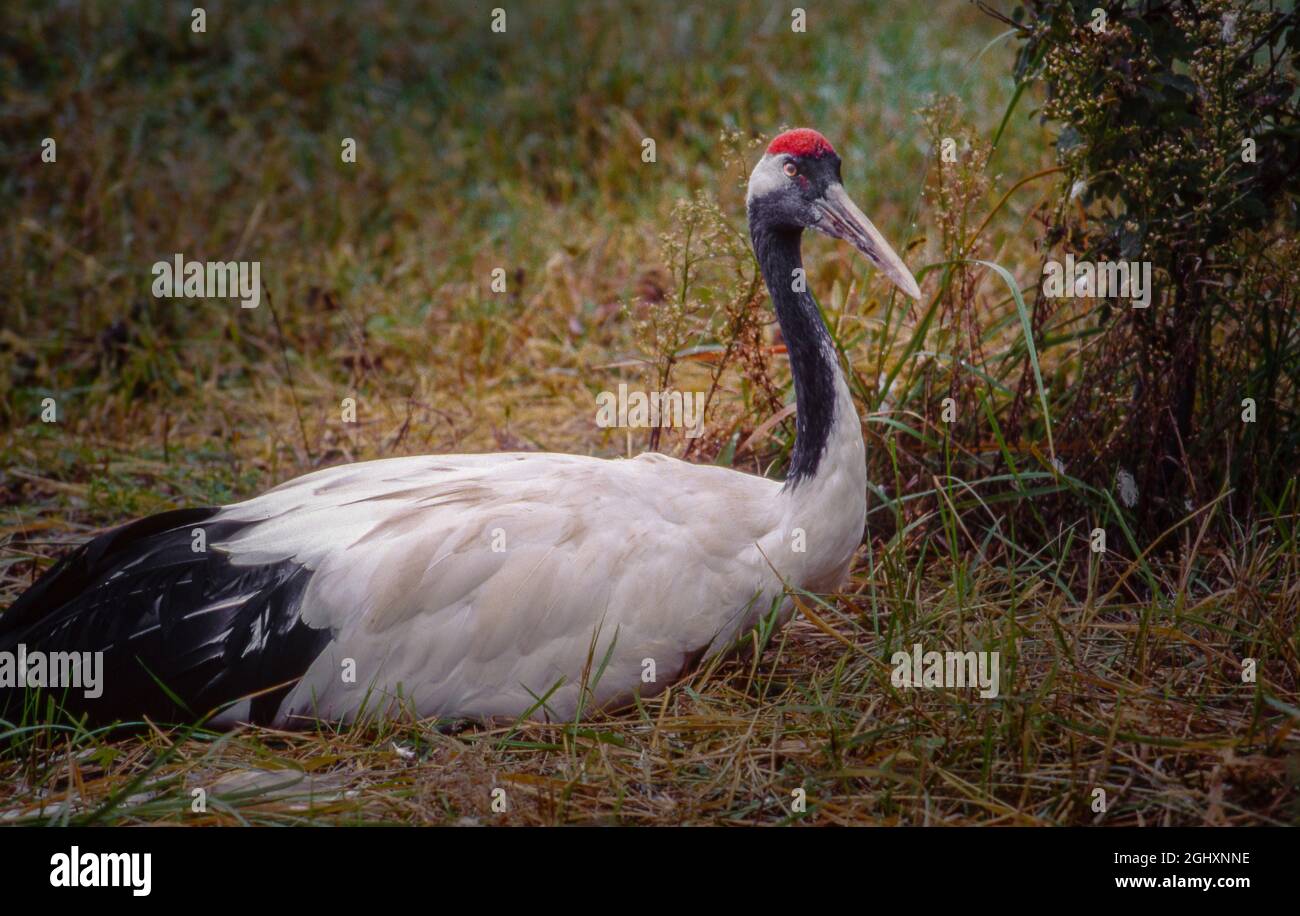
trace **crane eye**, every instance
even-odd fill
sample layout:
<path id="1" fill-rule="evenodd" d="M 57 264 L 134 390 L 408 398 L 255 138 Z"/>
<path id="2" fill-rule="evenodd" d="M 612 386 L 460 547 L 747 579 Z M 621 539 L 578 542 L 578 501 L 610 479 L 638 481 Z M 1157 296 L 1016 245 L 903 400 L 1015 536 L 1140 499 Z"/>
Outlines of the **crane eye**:
<path id="1" fill-rule="evenodd" d="M 786 162 L 783 167 L 784 173 L 789 177 L 795 177 L 798 173 L 798 167 L 792 162 Z"/>

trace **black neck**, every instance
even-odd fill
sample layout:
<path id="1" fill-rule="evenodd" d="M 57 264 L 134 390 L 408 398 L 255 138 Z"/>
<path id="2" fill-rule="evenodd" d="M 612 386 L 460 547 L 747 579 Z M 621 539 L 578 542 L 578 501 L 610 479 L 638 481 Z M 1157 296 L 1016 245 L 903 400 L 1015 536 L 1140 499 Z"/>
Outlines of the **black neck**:
<path id="1" fill-rule="evenodd" d="M 751 220 L 750 227 L 752 243 L 775 309 L 790 360 L 797 406 L 796 439 L 787 476 L 787 487 L 793 488 L 802 480 L 815 474 L 828 442 L 834 417 L 836 400 L 834 348 L 815 301 L 804 281 L 800 292 L 795 289 L 795 271 L 802 268 L 800 244 L 802 230 L 782 227 L 772 228 Z"/>

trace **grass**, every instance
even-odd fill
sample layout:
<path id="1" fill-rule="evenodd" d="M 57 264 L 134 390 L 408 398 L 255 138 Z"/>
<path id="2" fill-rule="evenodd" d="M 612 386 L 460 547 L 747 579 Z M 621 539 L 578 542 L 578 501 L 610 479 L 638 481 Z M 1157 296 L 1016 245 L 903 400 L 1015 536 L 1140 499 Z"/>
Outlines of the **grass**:
<path id="1" fill-rule="evenodd" d="M 593 394 L 666 367 L 678 387 L 713 387 L 708 433 L 691 457 L 776 475 L 792 444 L 791 419 L 772 421 L 790 378 L 771 335 L 741 340 L 726 319 L 746 312 L 749 263 L 718 233 L 707 252 L 683 241 L 708 216 L 678 202 L 702 191 L 734 229 L 742 226 L 744 138 L 804 122 L 824 130 L 842 151 L 847 188 L 915 268 L 927 299 L 909 308 L 847 251 L 810 239 L 809 278 L 852 375 L 878 489 L 868 537 L 843 594 L 799 597 L 800 614 L 759 653 L 718 663 L 627 714 L 495 729 L 402 721 L 288 734 L 259 728 L 220 735 L 150 725 L 143 733 L 88 732 L 53 715 L 0 730 L 0 823 L 1274 824 L 1300 821 L 1297 496 L 1294 486 L 1257 518 L 1234 519 L 1210 492 L 1160 541 L 1139 543 L 1116 499 L 1070 476 L 1079 444 L 1048 439 L 1048 424 L 1088 343 L 1076 311 L 1061 310 L 1034 346 L 1020 289 L 1036 277 L 1035 221 L 1053 179 L 1050 143 L 1009 77 L 1012 47 L 968 4 L 888 10 L 828 2 L 809 9 L 809 35 L 792 34 L 781 10 L 748 1 L 727 8 L 649 3 L 532 5 L 510 12 L 507 36 L 493 35 L 478 4 L 444 2 L 416 15 L 393 4 L 285 5 L 254 12 L 210 4 L 205 35 L 188 32 L 188 7 L 134 3 L 9 10 L 0 53 L 0 188 L 10 215 L 3 226 L 0 449 L 0 605 L 6 605 L 60 553 L 97 531 L 150 511 L 239 500 L 319 465 L 399 454 L 529 448 L 614 456 L 645 449 L 649 438 L 595 427 Z M 178 251 L 193 259 L 257 258 L 269 296 L 251 312 L 230 301 L 154 300 L 149 265 Z M 894 687 L 889 659 L 919 641 L 927 648 L 1001 652 L 1001 694 Z M 1040 435 L 1004 435 L 1009 403 L 1024 370 Z M 926 125 L 963 139 L 961 170 L 937 171 Z M 965 426 L 939 422 L 941 397 L 978 378 Z M 664 314 L 697 358 L 655 348 L 646 324 Z M 1093 527 L 1104 527 L 1113 548 L 1100 558 L 1087 547 Z M 358 163 L 339 162 L 341 137 L 358 138 Z M 58 137 L 58 163 L 39 162 L 44 136 Z M 38 421 L 43 398 L 59 402 L 58 424 Z M 358 423 L 341 423 L 340 402 L 356 398 Z M 642 138 L 656 138 L 657 162 L 642 162 Z M 670 434 L 658 447 L 683 454 L 688 444 Z M 496 267 L 509 278 L 504 295 L 490 290 Z M 1242 680 L 1242 659 L 1256 659 L 1254 682 Z"/>

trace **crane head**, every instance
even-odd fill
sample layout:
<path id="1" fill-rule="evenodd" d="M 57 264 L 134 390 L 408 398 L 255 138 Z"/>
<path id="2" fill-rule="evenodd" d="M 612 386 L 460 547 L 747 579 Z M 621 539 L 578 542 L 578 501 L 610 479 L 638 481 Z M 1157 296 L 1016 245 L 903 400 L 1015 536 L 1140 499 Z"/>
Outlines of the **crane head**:
<path id="1" fill-rule="evenodd" d="M 870 221 L 846 194 L 841 183 L 841 160 L 824 136 L 812 129 L 799 128 L 779 134 L 770 144 L 749 178 L 747 205 L 751 221 L 771 228 L 802 229 L 810 228 L 850 243 L 880 269 L 899 288 L 914 299 L 920 299 L 920 290 L 909 269 Z"/>

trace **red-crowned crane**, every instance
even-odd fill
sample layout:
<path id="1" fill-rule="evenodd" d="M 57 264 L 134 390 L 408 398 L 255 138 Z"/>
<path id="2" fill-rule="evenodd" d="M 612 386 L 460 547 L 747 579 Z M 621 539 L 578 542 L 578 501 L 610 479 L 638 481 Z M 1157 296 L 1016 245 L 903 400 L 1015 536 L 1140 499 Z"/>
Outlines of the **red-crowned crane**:
<path id="1" fill-rule="evenodd" d="M 840 159 L 821 133 L 801 128 L 777 136 L 751 174 L 746 202 L 751 239 L 787 345 L 797 404 L 796 441 L 785 483 L 715 466 L 695 465 L 652 452 L 627 461 L 532 453 L 422 456 L 371 461 L 316 471 L 229 507 L 176 510 L 140 520 L 95 538 L 53 567 L 0 617 L 0 652 L 103 652 L 102 691 L 93 700 L 77 689 L 58 691 L 68 709 L 100 722 L 118 719 L 192 720 L 207 713 L 218 728 L 244 721 L 284 726 L 312 718 L 342 721 L 404 709 L 428 718 L 571 718 L 579 707 L 609 709 L 657 693 L 702 660 L 728 649 L 774 608 L 781 623 L 791 614 L 786 584 L 814 591 L 834 590 L 841 584 L 865 528 L 866 465 L 859 418 L 814 297 L 801 282 L 801 235 L 808 227 L 853 244 L 910 297 L 921 295 L 912 274 L 841 186 Z M 22 692 L 0 689 L 0 711 Z"/>

